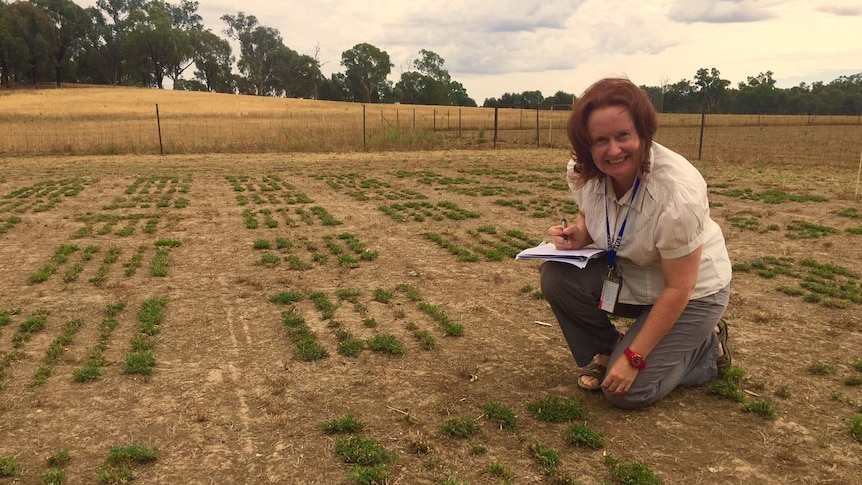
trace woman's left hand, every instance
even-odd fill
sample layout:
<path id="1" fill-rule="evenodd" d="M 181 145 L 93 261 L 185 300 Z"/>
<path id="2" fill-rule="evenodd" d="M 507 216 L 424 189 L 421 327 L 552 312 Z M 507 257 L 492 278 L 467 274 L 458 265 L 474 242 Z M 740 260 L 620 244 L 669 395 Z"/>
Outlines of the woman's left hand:
<path id="1" fill-rule="evenodd" d="M 612 394 L 624 394 L 629 391 L 639 371 L 638 369 L 634 368 L 630 365 L 625 357 L 620 357 L 609 367 L 601 386 Z"/>

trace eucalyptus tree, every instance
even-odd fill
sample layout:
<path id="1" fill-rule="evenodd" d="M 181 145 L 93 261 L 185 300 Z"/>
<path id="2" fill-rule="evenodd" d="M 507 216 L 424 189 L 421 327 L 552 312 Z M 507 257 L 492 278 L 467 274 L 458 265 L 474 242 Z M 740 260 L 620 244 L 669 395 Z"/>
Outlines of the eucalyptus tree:
<path id="1" fill-rule="evenodd" d="M 19 81 L 27 81 L 35 85 L 40 81 L 47 78 L 52 70 L 51 62 L 52 56 L 52 33 L 53 23 L 45 10 L 29 2 L 19 1 L 14 3 L 3 5 L 0 11 L 0 38 L 3 42 L 0 48 L 0 66 L 3 70 L 2 77 L 8 82 L 12 75 Z"/>
<path id="2" fill-rule="evenodd" d="M 409 71 L 402 73 L 400 81 L 395 85 L 402 102 L 413 104 L 436 105 L 476 106 L 475 101 L 469 98 L 462 84 L 452 80 L 448 71 L 444 67 L 445 60 L 435 52 L 421 48 L 419 57 L 413 60 L 414 71 Z"/>
<path id="3" fill-rule="evenodd" d="M 295 98 L 317 98 L 317 89 L 323 78 L 318 60 L 310 56 L 300 54 L 285 46 L 281 46 L 276 51 L 273 57 L 273 80 L 274 94 Z"/>
<path id="4" fill-rule="evenodd" d="M 123 50 L 127 35 L 133 29 L 137 16 L 131 16 L 133 12 L 143 10 L 145 0 L 97 0 L 95 8 L 87 9 L 93 23 L 94 27 L 87 37 L 87 41 L 78 63 L 78 76 L 83 81 L 116 85 L 121 84 L 140 84 L 141 72 L 127 60 Z"/>
<path id="5" fill-rule="evenodd" d="M 353 100 L 368 103 L 380 101 L 381 93 L 387 90 L 386 79 L 390 73 L 393 65 L 388 54 L 373 45 L 365 43 L 361 43 L 342 53 L 341 65 L 345 67 L 345 83 L 352 99 Z"/>
<path id="6" fill-rule="evenodd" d="M 279 48 L 284 46 L 282 38 L 278 30 L 273 28 L 259 25 L 257 18 L 252 15 L 247 16 L 241 11 L 236 16 L 225 14 L 221 18 L 229 27 L 223 32 L 240 43 L 240 57 L 237 64 L 239 70 L 247 80 L 248 94 L 253 94 L 261 96 L 273 94 L 276 89 L 275 84 L 275 60 Z"/>
<path id="7" fill-rule="evenodd" d="M 711 112 L 718 104 L 725 90 L 730 83 L 728 80 L 721 79 L 719 70 L 715 68 L 708 69 L 700 67 L 697 71 L 694 81 L 695 90 L 701 102 L 702 112 Z"/>
<path id="8" fill-rule="evenodd" d="M 145 5 L 145 10 L 137 10 L 131 13 L 130 18 L 133 22 L 133 26 L 125 40 L 124 51 L 129 58 L 137 62 L 138 66 L 146 66 L 149 80 L 162 90 L 165 76 L 171 74 L 175 81 L 183 70 L 181 66 L 191 62 L 193 51 L 189 33 L 174 26 L 168 5 L 159 1 L 152 1 Z"/>
<path id="9" fill-rule="evenodd" d="M 32 0 L 36 5 L 44 9 L 48 14 L 53 24 L 51 31 L 52 52 L 54 65 L 56 86 L 60 86 L 63 81 L 63 74 L 68 71 L 82 48 L 88 33 L 94 28 L 93 20 L 87 11 L 70 0 Z"/>
<path id="10" fill-rule="evenodd" d="M 203 81 L 208 91 L 212 92 L 227 93 L 235 92 L 232 71 L 232 66 L 235 60 L 230 44 L 227 40 L 220 37 L 209 30 L 204 30 L 198 34 L 194 61 L 196 69 L 194 74 L 196 79 Z"/>
<path id="11" fill-rule="evenodd" d="M 20 58 L 23 57 L 24 47 L 21 41 L 17 35 L 16 29 L 12 19 L 13 12 L 5 1 L 0 0 L 0 85 L 8 85 L 15 71 L 15 67 L 20 63 Z"/>
<path id="12" fill-rule="evenodd" d="M 195 63 L 195 54 L 200 47 L 201 39 L 204 28 L 201 17 L 197 12 L 199 2 L 191 0 L 180 0 L 179 4 L 164 3 L 164 5 L 171 18 L 172 32 L 177 41 L 173 56 L 168 57 L 167 74 L 175 84 L 186 69 Z"/>

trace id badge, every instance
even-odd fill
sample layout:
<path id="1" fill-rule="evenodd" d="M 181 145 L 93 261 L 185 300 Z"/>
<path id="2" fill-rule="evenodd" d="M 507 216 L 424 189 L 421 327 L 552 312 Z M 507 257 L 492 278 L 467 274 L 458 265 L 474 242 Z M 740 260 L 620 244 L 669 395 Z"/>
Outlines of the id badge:
<path id="1" fill-rule="evenodd" d="M 604 279 L 603 282 L 601 297 L 599 304 L 600 309 L 609 313 L 613 313 L 619 294 L 622 283 L 621 275 L 616 270 L 611 270 Z"/>

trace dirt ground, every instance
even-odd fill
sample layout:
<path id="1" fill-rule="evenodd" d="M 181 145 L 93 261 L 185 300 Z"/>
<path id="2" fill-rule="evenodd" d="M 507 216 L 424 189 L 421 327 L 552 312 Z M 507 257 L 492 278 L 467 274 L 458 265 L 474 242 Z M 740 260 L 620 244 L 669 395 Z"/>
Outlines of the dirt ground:
<path id="1" fill-rule="evenodd" d="M 0 458 L 13 457 L 22 471 L 0 483 L 38 484 L 51 454 L 68 449 L 66 484 L 98 483 L 97 472 L 113 448 L 137 444 L 158 448 L 157 460 L 133 468 L 136 484 L 348 484 L 351 468 L 335 453 L 336 436 L 323 434 L 320 424 L 352 413 L 367 426 L 363 432 L 399 455 L 389 471 L 390 483 L 409 484 L 506 482 L 488 470 L 496 462 L 512 473 L 511 483 L 604 483 L 612 478 L 604 456 L 644 464 L 667 484 L 858 484 L 862 475 L 862 445 L 850 434 L 849 419 L 861 412 L 862 388 L 844 382 L 861 374 L 852 363 L 862 357 L 861 305 L 844 300 L 823 304 L 778 291 L 778 287 L 799 288 L 800 279 L 786 274 L 767 279 L 752 272 L 734 272 L 732 303 L 727 313 L 735 366 L 744 370 L 744 398 L 774 402 L 777 418 L 769 420 L 703 388 L 680 389 L 650 409 L 634 412 L 619 411 L 575 386 L 577 369 L 547 303 L 535 297 L 538 261 L 490 260 L 478 250 L 511 239 L 506 232 L 517 231 L 538 242 L 570 207 L 563 179 L 566 154 L 556 150 L 358 154 L 149 156 L 15 159 L 0 160 L 0 165 L 0 280 L 0 310 L 11 314 L 0 338 Z M 774 256 L 802 272 L 805 257 L 851 270 L 844 278 L 858 289 L 862 267 L 862 237 L 844 230 L 862 226 L 862 202 L 854 199 L 856 173 L 788 165 L 777 167 L 697 163 L 712 190 L 713 218 L 722 226 L 734 264 Z M 589 413 L 586 425 L 605 436 L 604 450 L 585 450 L 565 442 L 567 424 L 538 421 L 526 404 L 548 396 L 575 397 Z M 155 365 L 150 376 L 124 373 L 123 366 L 138 330 L 141 305 L 151 298 L 166 298 L 165 318 L 154 341 Z M 100 377 L 84 384 L 72 378 L 98 340 L 108 304 L 125 303 L 108 340 Z M 302 316 L 329 356 L 316 362 L 299 359 L 281 316 L 289 307 Z M 355 358 L 338 354 L 338 329 L 364 340 L 376 334 L 394 334 L 404 345 L 405 355 L 393 356 L 365 349 Z M 35 377 L 67 321 L 84 321 L 42 384 Z M 379 256 L 344 267 L 328 247 L 343 246 L 347 232 Z M 498 399 L 518 416 L 518 430 L 506 431 L 484 416 L 484 405 Z M 464 329 L 462 336 L 445 336 L 442 324 L 404 291 L 406 285 Z M 557 476 L 544 476 L 530 446 L 539 442 L 561 453 Z M 739 195 L 735 190 L 824 196 L 826 201 L 786 201 L 778 204 Z M 79 247 L 44 283 L 29 282 L 62 245 Z M 452 438 L 440 429 L 452 417 L 476 418 L 480 427 L 469 439 Z M 396 221 L 380 207 L 427 201 L 425 218 Z M 181 242 L 170 250 L 167 276 L 152 276 L 150 269 L 160 239 Z M 836 229 L 822 237 L 794 239 L 796 220 Z M 35 315 L 45 315 L 45 328 L 15 345 L 21 324 Z M 430 232 L 479 256 L 467 263 L 427 236 Z M 339 306 L 325 319 L 309 296 L 320 291 Z M 119 260 L 93 284 L 110 246 L 120 247 Z M 295 291 L 306 297 L 291 305 L 272 303 L 270 296 Z M 33 188 L 67 184 L 72 179 L 81 186 L 50 196 Z M 434 337 L 437 348 L 425 351 L 413 334 L 418 328 Z M 358 290 L 356 302 L 338 300 L 338 290 Z M 445 200 L 462 209 L 461 218 L 446 217 Z M 126 276 L 136 253 L 144 255 L 140 269 Z M 341 225 L 328 225 L 314 208 L 321 208 Z M 249 230 L 244 210 L 254 213 L 259 226 Z M 83 267 L 77 279 L 67 275 L 75 262 Z M 253 248 L 258 240 L 273 242 L 269 251 Z M 811 373 L 812 364 L 828 364 L 824 374 Z M 82 256 L 89 245 L 101 248 L 88 260 Z M 374 294 L 381 288 L 394 296 L 384 302 Z M 290 257 L 309 268 L 291 270 Z M 277 263 L 263 264 L 265 254 L 275 255 Z M 267 210 L 278 226 L 264 223 Z M 233 179 L 247 190 L 235 191 Z"/>

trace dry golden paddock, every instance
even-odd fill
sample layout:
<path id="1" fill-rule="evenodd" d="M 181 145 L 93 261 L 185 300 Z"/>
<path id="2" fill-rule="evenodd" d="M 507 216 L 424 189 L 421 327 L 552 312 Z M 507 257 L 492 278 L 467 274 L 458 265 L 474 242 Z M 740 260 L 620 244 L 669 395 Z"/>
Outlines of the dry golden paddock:
<path id="1" fill-rule="evenodd" d="M 389 484 L 620 483 L 606 457 L 644 465 L 666 484 L 857 484 L 862 473 L 862 443 L 851 433 L 851 420 L 862 413 L 862 303 L 862 203 L 856 196 L 857 166 L 829 167 L 789 160 L 773 163 L 706 160 L 696 163 L 710 185 L 713 218 L 722 226 L 736 270 L 728 316 L 735 367 L 743 372 L 738 400 L 717 395 L 710 386 L 677 390 L 653 408 L 636 412 L 619 411 L 576 387 L 577 370 L 547 303 L 536 297 L 538 262 L 514 261 L 507 252 L 526 241 L 542 241 L 548 226 L 573 213 L 564 181 L 565 148 L 544 149 L 241 154 L 6 157 L 0 160 L 0 457 L 20 470 L 0 483 L 43 484 L 49 456 L 68 450 L 63 484 L 99 484 L 112 450 L 138 444 L 156 452 L 156 460 L 131 466 L 135 484 L 350 484 L 354 467 L 336 453 L 336 443 L 349 435 L 325 434 L 321 424 L 352 414 L 366 426 L 359 435 L 398 455 L 386 470 Z M 572 446 L 565 438 L 571 424 L 540 421 L 528 405 L 553 396 L 576 401 L 588 414 L 577 422 L 604 436 L 603 449 Z M 142 309 L 153 301 L 163 302 L 163 319 L 149 336 L 154 364 L 149 375 L 125 371 L 142 338 Z M 327 356 L 316 360 L 302 359 L 284 315 L 300 317 Z M 487 416 L 486 405 L 496 402 L 512 410 L 518 421 L 513 432 Z M 467 438 L 455 438 L 442 429 L 452 419 L 475 420 L 476 428 Z M 103 342 L 99 377 L 83 383 L 75 379 Z M 367 342 L 383 334 L 402 344 L 403 356 L 373 350 Z M 554 473 L 542 468 L 534 449 L 537 442 L 560 453 Z M 355 357 L 338 353 L 347 333 L 364 345 Z M 771 404 L 775 417 L 745 411 L 739 401 Z M 122 303 L 114 329 L 104 332 L 109 308 Z M 446 324 L 462 326 L 461 335 L 446 335 Z M 277 295 L 293 295 L 295 301 L 273 302 Z M 74 245 L 65 259 L 56 255 Z"/>

